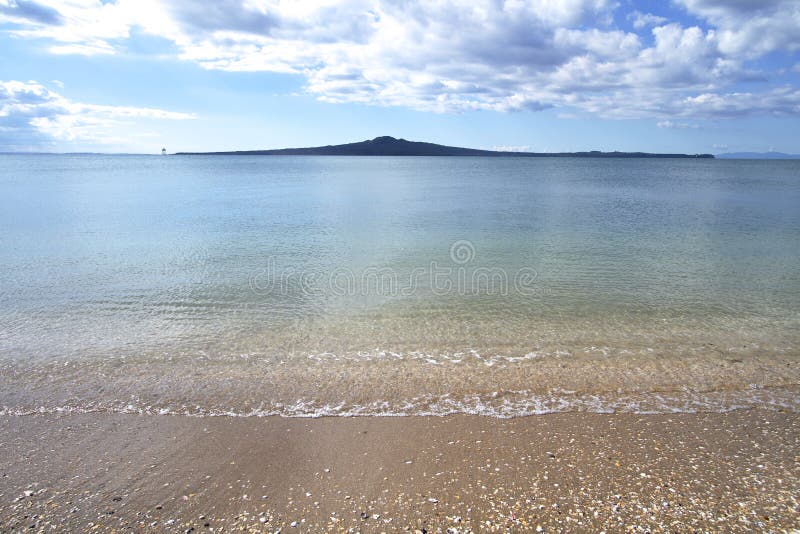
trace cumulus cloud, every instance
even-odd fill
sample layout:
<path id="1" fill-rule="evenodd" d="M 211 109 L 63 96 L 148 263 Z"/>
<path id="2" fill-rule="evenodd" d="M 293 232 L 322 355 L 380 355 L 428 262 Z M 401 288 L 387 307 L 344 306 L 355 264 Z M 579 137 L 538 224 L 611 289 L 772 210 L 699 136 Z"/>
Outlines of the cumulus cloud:
<path id="1" fill-rule="evenodd" d="M 149 120 L 182 120 L 193 119 L 195 115 L 150 108 L 101 105 L 73 102 L 36 81 L 0 81 L 0 150 L 15 150 L 47 147 L 52 140 L 88 142 L 94 144 L 109 144 L 117 141 L 113 133 L 116 127 L 123 123 L 142 119 Z"/>
<path id="2" fill-rule="evenodd" d="M 737 54 L 755 57 L 777 50 L 797 51 L 800 47 L 800 3 L 796 0 L 675 0 L 691 13 L 705 20 L 715 27 L 721 52 L 728 54 Z"/>
<path id="3" fill-rule="evenodd" d="M 16 36 L 43 40 L 54 54 L 114 54 L 136 33 L 156 35 L 174 43 L 179 57 L 208 69 L 231 71 L 269 71 L 297 74 L 305 80 L 304 90 L 323 101 L 406 107 L 434 112 L 539 110 L 558 107 L 614 118 L 670 118 L 698 113 L 698 118 L 753 113 L 786 113 L 795 108 L 772 93 L 762 95 L 779 108 L 767 109 L 755 95 L 748 100 L 730 89 L 740 83 L 766 76 L 748 63 L 772 51 L 793 51 L 800 48 L 800 0 L 674 0 L 702 24 L 688 26 L 656 15 L 634 11 L 627 15 L 636 32 L 622 30 L 613 24 L 621 3 L 611 0 L 477 0 L 466 4 L 452 0 L 410 0 L 402 3 L 377 0 L 223 0 L 211 3 L 199 0 L 38 0 L 37 4 L 15 0 L 0 0 L 0 21 Z M 719 99 L 732 99 L 730 105 L 720 104 Z M 751 109 L 739 104 L 752 102 Z"/>

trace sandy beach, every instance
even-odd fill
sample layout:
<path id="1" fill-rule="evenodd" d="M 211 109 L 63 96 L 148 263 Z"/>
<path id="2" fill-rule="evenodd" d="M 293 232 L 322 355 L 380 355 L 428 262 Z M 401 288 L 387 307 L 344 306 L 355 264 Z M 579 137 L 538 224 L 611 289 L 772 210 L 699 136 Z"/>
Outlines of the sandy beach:
<path id="1" fill-rule="evenodd" d="M 688 531 L 787 531 L 800 526 L 800 416 L 790 412 L 749 410 L 728 413 L 653 415 L 569 413 L 506 419 L 479 417 L 246 418 L 124 415 L 97 413 L 74 415 L 3 416 L 0 426 L 0 532 L 27 531 L 322 532 L 631 531 L 635 532 Z"/>

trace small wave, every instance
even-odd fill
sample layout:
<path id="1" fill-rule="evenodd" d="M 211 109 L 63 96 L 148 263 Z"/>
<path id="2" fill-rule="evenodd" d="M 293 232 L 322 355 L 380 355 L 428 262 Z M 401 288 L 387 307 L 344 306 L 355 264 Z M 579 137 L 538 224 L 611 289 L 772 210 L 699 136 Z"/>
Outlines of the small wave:
<path id="1" fill-rule="evenodd" d="M 80 405 L 0 407 L 0 416 L 14 416 L 107 413 L 201 417 L 263 417 L 278 416 L 292 418 L 349 417 L 385 417 L 475 415 L 506 419 L 510 418 L 569 412 L 600 413 L 666 414 L 710 412 L 719 413 L 756 408 L 800 412 L 800 393 L 786 389 L 752 389 L 743 391 L 683 392 L 676 394 L 649 393 L 620 396 L 598 395 L 580 395 L 566 390 L 554 391 L 549 395 L 536 395 L 526 391 L 508 391 L 455 398 L 449 395 L 422 396 L 400 401 L 377 400 L 366 404 L 324 403 L 311 399 L 299 399 L 292 403 L 280 403 L 248 409 L 175 405 L 156 406 L 131 402 L 108 402 L 88 403 Z"/>
<path id="2" fill-rule="evenodd" d="M 558 350 L 550 352 L 536 350 L 532 350 L 521 355 L 514 355 L 496 354 L 486 355 L 477 350 L 471 349 L 464 351 L 433 353 L 418 351 L 401 352 L 377 349 L 373 351 L 359 351 L 352 353 L 335 354 L 330 352 L 312 353 L 306 355 L 306 359 L 317 362 L 359 362 L 357 363 L 380 361 L 418 361 L 433 365 L 452 364 L 458 364 L 466 362 L 477 362 L 489 366 L 502 363 L 519 363 L 532 360 L 547 358 L 559 358 L 573 355 L 570 351 Z"/>

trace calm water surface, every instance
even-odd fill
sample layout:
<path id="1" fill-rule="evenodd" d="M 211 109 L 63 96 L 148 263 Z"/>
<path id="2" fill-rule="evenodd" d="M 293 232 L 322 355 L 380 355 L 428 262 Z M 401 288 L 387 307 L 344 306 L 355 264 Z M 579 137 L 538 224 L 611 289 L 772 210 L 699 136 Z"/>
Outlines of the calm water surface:
<path id="1" fill-rule="evenodd" d="M 155 411 L 198 414 L 310 415 L 482 413 L 503 416 L 563 410 L 630 411 L 722 410 L 755 405 L 800 408 L 800 161 L 463 158 L 45 156 L 0 156 L 0 409 L 9 412 L 68 410 Z"/>

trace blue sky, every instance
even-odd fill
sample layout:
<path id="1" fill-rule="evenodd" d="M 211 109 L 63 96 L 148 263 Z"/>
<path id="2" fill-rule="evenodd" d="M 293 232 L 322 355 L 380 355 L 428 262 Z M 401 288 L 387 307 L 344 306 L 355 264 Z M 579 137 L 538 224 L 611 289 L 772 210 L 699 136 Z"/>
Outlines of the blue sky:
<path id="1" fill-rule="evenodd" d="M 482 0 L 478 1 L 276 0 L 0 0 L 0 151 L 64 151 L 141 152 L 271 148 L 349 142 L 385 135 L 464 146 L 542 151 L 603 150 L 638 150 L 659 152 L 800 151 L 800 0 Z"/>

